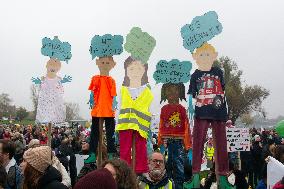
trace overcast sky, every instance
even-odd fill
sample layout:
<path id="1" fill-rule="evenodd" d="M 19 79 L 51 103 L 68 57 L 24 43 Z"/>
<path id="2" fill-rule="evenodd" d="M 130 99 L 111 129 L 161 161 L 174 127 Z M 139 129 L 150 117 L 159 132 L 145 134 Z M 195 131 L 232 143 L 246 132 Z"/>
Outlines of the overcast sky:
<path id="1" fill-rule="evenodd" d="M 209 42 L 216 47 L 220 56 L 227 56 L 233 59 L 243 71 L 243 78 L 247 84 L 251 85 L 255 84 L 260 85 L 270 90 L 270 96 L 265 100 L 264 107 L 268 113 L 268 117 L 273 118 L 284 114 L 284 79 L 283 75 L 284 69 L 284 15 L 283 11 L 284 1 L 250 0 L 243 1 L 239 0 L 230 1 L 226 0 L 205 0 L 201 1 L 191 0 L 138 0 L 131 0 L 127 1 L 119 0 L 104 0 L 98 1 L 76 0 L 51 0 L 45 1 L 31 0 L 10 0 L 0 2 L 0 50 L 1 56 L 0 93 L 9 93 L 15 105 L 26 107 L 28 110 L 32 110 L 32 103 L 30 97 L 31 76 L 44 76 L 46 72 L 45 65 L 49 58 L 41 55 L 41 39 L 46 36 L 52 38 L 56 35 L 62 41 L 67 41 L 71 44 L 73 56 L 68 65 L 63 63 L 59 74 L 62 78 L 65 74 L 73 76 L 73 81 L 65 86 L 65 101 L 80 104 L 81 115 L 86 119 L 90 118 L 87 102 L 89 95 L 88 87 L 91 77 L 99 72 L 89 53 L 89 48 L 92 37 L 97 34 L 102 35 L 107 33 L 118 34 L 125 36 L 133 26 L 138 26 L 155 37 L 157 44 L 150 58 L 148 75 L 154 91 L 158 110 L 160 97 L 158 93 L 160 86 L 156 86 L 152 77 L 157 62 L 161 59 L 170 60 L 174 58 L 181 60 L 193 60 L 189 52 L 183 48 L 179 29 L 185 24 L 190 22 L 195 16 L 202 15 L 211 10 L 216 11 L 223 26 L 223 32 Z M 114 57 L 118 64 L 111 72 L 117 83 L 117 87 L 121 86 L 124 74 L 123 67 L 123 61 L 130 55 L 124 51 L 121 55 Z M 194 64 L 192 72 L 197 68 Z"/>

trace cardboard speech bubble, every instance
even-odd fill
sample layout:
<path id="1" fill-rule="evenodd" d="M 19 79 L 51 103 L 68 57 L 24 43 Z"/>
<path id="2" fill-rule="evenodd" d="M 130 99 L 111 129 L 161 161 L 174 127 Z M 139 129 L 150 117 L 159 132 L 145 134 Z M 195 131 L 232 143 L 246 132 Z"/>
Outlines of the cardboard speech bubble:
<path id="1" fill-rule="evenodd" d="M 42 46 L 41 51 L 42 55 L 57 59 L 61 61 L 66 61 L 68 64 L 68 60 L 70 60 L 72 56 L 71 51 L 71 45 L 67 42 L 61 42 L 56 35 L 52 41 L 51 39 L 46 37 L 42 39 Z"/>
<path id="2" fill-rule="evenodd" d="M 120 35 L 116 35 L 106 34 L 102 36 L 96 35 L 94 36 L 91 41 L 91 45 L 89 51 L 92 56 L 92 60 L 93 59 L 96 57 L 103 57 L 117 55 L 121 54 L 123 51 L 123 46 L 122 48 L 123 41 L 123 37 Z"/>
<path id="3" fill-rule="evenodd" d="M 190 79 L 190 72 L 192 68 L 192 63 L 189 61 L 180 61 L 176 59 L 172 59 L 171 61 L 161 60 L 160 60 L 156 66 L 156 70 L 153 75 L 154 79 L 155 79 L 156 83 L 185 83 L 189 81 Z"/>
<path id="4" fill-rule="evenodd" d="M 181 35 L 183 39 L 183 46 L 190 51 L 192 54 L 194 50 L 195 49 L 201 46 L 206 42 L 210 40 L 215 36 L 221 33 L 223 28 L 221 24 L 218 20 L 218 16 L 216 12 L 214 11 L 209 11 L 202 16 L 198 16 L 194 18 L 190 24 L 188 24 L 184 25 L 181 29 Z"/>
<path id="5" fill-rule="evenodd" d="M 156 44 L 156 40 L 146 32 L 144 32 L 138 27 L 133 27 L 130 32 L 126 37 L 126 42 L 124 46 L 125 50 L 129 53 L 130 53 L 132 57 L 141 61 L 142 63 L 147 64 L 147 62 Z"/>

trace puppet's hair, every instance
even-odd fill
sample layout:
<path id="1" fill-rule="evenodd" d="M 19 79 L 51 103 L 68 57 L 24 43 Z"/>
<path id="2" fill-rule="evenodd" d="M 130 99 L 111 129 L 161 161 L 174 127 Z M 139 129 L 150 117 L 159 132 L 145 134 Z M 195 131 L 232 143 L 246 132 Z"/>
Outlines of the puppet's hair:
<path id="1" fill-rule="evenodd" d="M 128 76 L 127 75 L 127 67 L 131 65 L 132 62 L 137 61 L 136 59 L 130 56 L 125 60 L 124 64 L 125 74 L 124 80 L 122 85 L 128 87 L 129 87 L 130 84 L 130 80 Z M 148 64 L 143 64 L 144 68 L 145 66 L 145 71 L 141 79 L 141 85 L 145 85 L 145 84 L 149 83 L 148 80 L 147 72 L 148 68 Z"/>
<path id="2" fill-rule="evenodd" d="M 195 53 L 199 53 L 200 51 L 209 50 L 213 51 L 215 54 L 216 51 L 214 47 L 210 44 L 206 43 L 205 42 L 202 46 L 196 49 Z"/>
<path id="3" fill-rule="evenodd" d="M 161 103 L 167 100 L 166 91 L 167 91 L 169 87 L 174 86 L 176 86 L 178 88 L 179 94 L 179 100 L 185 100 L 186 102 L 185 93 L 185 88 L 184 83 L 166 83 L 162 85 L 161 94 L 161 99 L 160 103 Z"/>
<path id="4" fill-rule="evenodd" d="M 102 57 L 99 57 L 99 60 L 103 58 L 108 58 L 108 60 L 113 61 L 114 61 L 113 57 L 111 56 L 106 56 Z"/>

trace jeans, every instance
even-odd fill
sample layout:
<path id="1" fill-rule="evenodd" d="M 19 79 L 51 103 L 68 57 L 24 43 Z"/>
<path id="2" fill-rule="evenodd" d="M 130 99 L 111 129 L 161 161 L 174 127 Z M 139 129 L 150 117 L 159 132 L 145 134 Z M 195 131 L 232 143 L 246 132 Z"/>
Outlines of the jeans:
<path id="1" fill-rule="evenodd" d="M 107 152 L 110 153 L 116 153 L 115 143 L 114 134 L 115 122 L 113 117 L 107 117 L 103 118 L 105 122 L 106 135 L 107 143 Z M 99 136 L 99 119 L 101 118 L 96 117 L 92 117 L 92 121 L 90 139 L 90 152 L 96 153 L 96 150 L 98 146 Z"/>
<path id="2" fill-rule="evenodd" d="M 182 140 L 174 139 L 170 139 L 167 141 L 168 147 L 168 159 L 166 165 L 167 169 L 167 173 L 170 178 L 172 178 L 175 184 L 175 188 L 177 189 L 181 189 L 183 188 L 184 176 L 184 162 L 185 154 L 183 150 L 183 142 Z"/>

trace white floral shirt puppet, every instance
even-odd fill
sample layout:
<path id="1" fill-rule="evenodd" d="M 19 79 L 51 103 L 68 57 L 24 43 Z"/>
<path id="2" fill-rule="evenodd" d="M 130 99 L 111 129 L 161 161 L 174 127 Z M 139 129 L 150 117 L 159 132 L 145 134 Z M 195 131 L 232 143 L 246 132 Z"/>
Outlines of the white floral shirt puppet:
<path id="1" fill-rule="evenodd" d="M 70 76 L 66 76 L 62 79 L 61 77 L 57 76 L 57 74 L 61 67 L 61 63 L 59 60 L 51 58 L 47 63 L 46 68 L 47 68 L 47 72 L 46 76 L 41 78 L 42 79 L 36 78 L 32 78 L 33 83 L 40 85 L 39 91 L 37 111 L 36 118 L 36 122 L 41 123 L 50 123 L 48 122 L 57 123 L 64 122 L 66 117 L 66 113 L 65 108 L 63 97 L 64 92 L 63 83 L 69 82 L 73 79 Z"/>
<path id="2" fill-rule="evenodd" d="M 52 40 L 46 37 L 42 39 L 42 46 L 41 51 L 42 55 L 50 57 L 50 59 L 46 65 L 47 73 L 45 77 L 39 78 L 32 78 L 32 82 L 38 85 L 40 85 L 39 88 L 38 104 L 37 108 L 36 121 L 38 123 L 59 123 L 65 121 L 65 107 L 63 99 L 63 94 L 64 92 L 62 84 L 71 81 L 73 77 L 65 76 L 62 80 L 57 74 L 61 67 L 61 61 L 65 61 L 68 63 L 72 56 L 71 51 L 71 45 L 67 42 L 61 42 L 56 35 Z"/>

